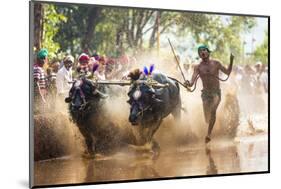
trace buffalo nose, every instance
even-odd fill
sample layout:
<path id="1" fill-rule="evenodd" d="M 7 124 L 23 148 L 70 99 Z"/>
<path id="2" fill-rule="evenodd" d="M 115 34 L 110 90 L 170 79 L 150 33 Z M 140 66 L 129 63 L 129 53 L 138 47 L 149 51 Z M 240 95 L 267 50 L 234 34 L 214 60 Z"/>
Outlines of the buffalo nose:
<path id="1" fill-rule="evenodd" d="M 129 118 L 130 123 L 131 122 L 135 122 L 137 117 L 134 115 L 130 115 Z"/>

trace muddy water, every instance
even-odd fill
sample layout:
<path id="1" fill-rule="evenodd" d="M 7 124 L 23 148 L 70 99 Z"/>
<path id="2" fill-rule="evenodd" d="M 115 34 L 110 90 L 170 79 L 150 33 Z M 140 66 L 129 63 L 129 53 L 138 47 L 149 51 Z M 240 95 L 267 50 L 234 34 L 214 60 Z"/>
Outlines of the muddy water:
<path id="1" fill-rule="evenodd" d="M 119 180 L 142 179 L 165 177 L 184 176 L 209 175 L 217 174 L 249 172 L 264 171 L 268 171 L 268 147 L 267 134 L 263 133 L 258 135 L 237 138 L 233 141 L 213 141 L 207 146 L 199 143 L 191 145 L 187 147 L 182 147 L 166 149 L 162 146 L 161 153 L 156 158 L 152 153 L 135 155 L 137 154 L 122 152 L 109 157 L 101 157 L 94 159 L 88 159 L 77 157 L 68 157 L 52 160 L 35 162 L 35 185 L 64 184 L 109 181 Z"/>

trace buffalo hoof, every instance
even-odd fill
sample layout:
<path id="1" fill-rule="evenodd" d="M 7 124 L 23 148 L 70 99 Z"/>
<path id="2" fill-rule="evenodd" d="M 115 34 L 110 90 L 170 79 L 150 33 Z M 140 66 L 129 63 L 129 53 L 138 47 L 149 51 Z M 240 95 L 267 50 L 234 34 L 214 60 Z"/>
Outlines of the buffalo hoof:
<path id="1" fill-rule="evenodd" d="M 160 151 L 161 151 L 159 143 L 154 140 L 152 142 L 152 152 L 153 152 L 152 156 L 153 154 L 152 159 L 154 160 L 158 159 L 158 158 L 160 155 Z"/>
<path id="2" fill-rule="evenodd" d="M 91 159 L 95 158 L 95 153 L 91 153 L 87 151 L 85 151 L 82 155 L 82 157 L 87 159 Z"/>

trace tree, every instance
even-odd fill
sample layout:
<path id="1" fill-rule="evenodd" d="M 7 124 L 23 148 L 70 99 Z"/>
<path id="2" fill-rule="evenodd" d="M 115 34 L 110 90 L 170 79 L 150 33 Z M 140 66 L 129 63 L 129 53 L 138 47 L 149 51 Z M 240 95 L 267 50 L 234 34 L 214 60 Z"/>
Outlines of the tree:
<path id="1" fill-rule="evenodd" d="M 258 46 L 254 52 L 254 57 L 255 61 L 260 61 L 264 64 L 268 64 L 268 31 L 265 31 L 265 37 L 263 43 L 259 46 Z"/>
<path id="2" fill-rule="evenodd" d="M 55 27 L 59 29 L 54 34 L 53 40 L 54 44 L 60 44 L 60 51 L 68 51 L 74 54 L 79 54 L 84 51 L 89 51 L 90 55 L 93 50 L 97 50 L 101 54 L 106 54 L 110 56 L 118 56 L 127 50 L 132 52 L 150 50 L 155 47 L 157 39 L 157 33 L 168 35 L 173 35 L 176 37 L 184 37 L 188 36 L 193 39 L 192 43 L 197 44 L 203 43 L 209 45 L 213 51 L 214 58 L 218 58 L 224 62 L 229 61 L 229 56 L 230 52 L 234 52 L 237 60 L 242 56 L 243 41 L 240 37 L 249 31 L 255 24 L 255 18 L 242 16 L 224 16 L 209 14 L 182 12 L 159 11 L 146 9 L 110 8 L 106 7 L 67 5 L 56 5 L 55 10 L 57 14 L 62 15 L 67 18 L 66 21 L 56 22 Z M 185 50 L 192 45 L 190 45 L 182 50 Z"/>
<path id="3" fill-rule="evenodd" d="M 105 17 L 101 7 L 94 7 L 70 5 L 56 5 L 56 9 L 59 13 L 64 15 L 68 18 L 66 22 L 61 22 L 59 25 L 59 30 L 55 36 L 55 41 L 61 44 L 61 50 L 65 51 L 66 50 L 72 53 L 80 54 L 82 52 L 91 52 L 92 50 L 97 48 L 97 44 L 94 43 L 96 36 L 95 34 L 97 25 L 102 22 Z"/>
<path id="4" fill-rule="evenodd" d="M 231 52 L 235 54 L 236 60 L 241 61 L 242 53 L 242 43 L 241 36 L 248 32 L 255 26 L 256 22 L 255 18 L 251 17 L 239 16 L 233 16 L 229 17 L 216 15 L 199 14 L 185 13 L 184 15 L 185 21 L 184 25 L 190 25 L 186 28 L 194 38 L 197 44 L 203 43 L 208 45 L 211 49 L 213 51 L 212 56 L 224 62 L 229 62 L 229 56 Z"/>
<path id="5" fill-rule="evenodd" d="M 86 20 L 86 29 L 85 34 L 82 39 L 81 46 L 82 49 L 84 49 L 84 51 L 88 51 L 91 49 L 91 45 L 93 38 L 96 25 L 100 22 L 102 18 L 101 14 L 101 10 L 103 10 L 99 7 L 92 7 L 88 9 L 88 13 L 85 22 Z"/>
<path id="6" fill-rule="evenodd" d="M 43 7 L 41 3 L 36 3 L 35 1 L 34 6 L 34 48 L 37 50 L 41 48 L 42 37 L 43 29 L 43 17 L 44 13 L 43 11 Z"/>
<path id="7" fill-rule="evenodd" d="M 66 21 L 66 17 L 62 14 L 58 14 L 55 9 L 55 5 L 42 3 L 34 2 L 34 50 L 37 51 L 42 48 L 44 48 L 48 49 L 50 59 L 54 58 L 58 52 L 59 48 L 60 50 L 60 45 L 53 40 L 56 34 L 59 29 L 58 25 L 60 22 L 64 22 Z"/>

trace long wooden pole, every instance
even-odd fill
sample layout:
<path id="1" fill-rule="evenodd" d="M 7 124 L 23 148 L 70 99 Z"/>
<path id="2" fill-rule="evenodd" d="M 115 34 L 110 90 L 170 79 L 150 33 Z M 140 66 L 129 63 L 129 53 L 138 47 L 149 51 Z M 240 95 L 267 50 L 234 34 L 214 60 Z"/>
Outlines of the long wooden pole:
<path id="1" fill-rule="evenodd" d="M 160 25 L 160 13 L 158 10 L 157 15 L 157 54 L 159 58 L 160 46 L 160 33 L 159 29 Z"/>
<path id="2" fill-rule="evenodd" d="M 186 80 L 184 74 L 180 65 L 180 63 L 176 54 L 174 48 L 169 39 L 168 37 L 168 40 L 171 47 L 173 53 L 177 64 L 180 70 L 182 76 L 184 80 L 185 82 Z"/>

